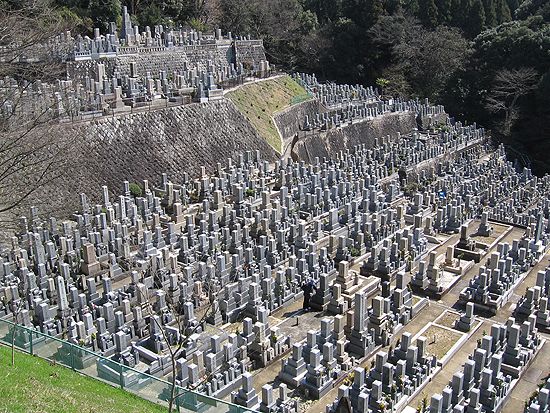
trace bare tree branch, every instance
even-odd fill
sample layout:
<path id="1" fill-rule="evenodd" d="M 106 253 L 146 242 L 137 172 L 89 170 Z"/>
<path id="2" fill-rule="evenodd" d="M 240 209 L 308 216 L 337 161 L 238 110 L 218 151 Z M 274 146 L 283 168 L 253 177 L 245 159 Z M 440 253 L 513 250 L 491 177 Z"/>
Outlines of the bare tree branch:
<path id="1" fill-rule="evenodd" d="M 0 5 L 0 107 L 0 214 L 17 210 L 39 190 L 60 177 L 63 172 L 71 143 L 65 132 L 54 125 L 63 112 L 72 113 L 72 106 L 78 106 L 79 102 L 67 102 L 62 92 L 54 94 L 51 86 L 44 83 L 59 78 L 64 71 L 64 66 L 56 49 L 64 45 L 58 41 L 58 35 L 72 26 L 57 11 L 48 0 L 25 0 L 16 8 L 11 8 L 5 2 Z"/>
<path id="2" fill-rule="evenodd" d="M 197 332 L 204 324 L 208 316 L 209 311 L 214 301 L 210 301 L 203 314 L 191 331 L 187 331 L 182 322 L 180 312 L 176 310 L 174 303 L 167 302 L 167 306 L 174 316 L 179 332 L 179 339 L 175 346 L 170 341 L 167 335 L 166 330 L 164 325 L 160 324 L 159 320 L 152 316 L 155 314 L 147 288 L 144 284 L 145 291 L 138 287 L 136 290 L 141 300 L 145 305 L 150 315 L 150 322 L 154 322 L 160 331 L 164 341 L 167 343 L 168 351 L 170 356 L 172 368 L 171 383 L 168 412 L 172 413 L 174 408 L 174 402 L 177 397 L 176 392 L 176 383 L 177 367 L 176 363 L 180 356 L 184 348 L 188 343 L 191 336 Z"/>
<path id="3" fill-rule="evenodd" d="M 519 117 L 520 106 L 518 101 L 522 97 L 528 94 L 536 88 L 540 77 L 537 71 L 532 68 L 520 68 L 518 69 L 503 69 L 498 72 L 495 77 L 490 91 L 485 100 L 485 107 L 493 114 L 503 113 L 504 117 L 498 128 L 504 136 L 508 137 L 515 122 Z"/>

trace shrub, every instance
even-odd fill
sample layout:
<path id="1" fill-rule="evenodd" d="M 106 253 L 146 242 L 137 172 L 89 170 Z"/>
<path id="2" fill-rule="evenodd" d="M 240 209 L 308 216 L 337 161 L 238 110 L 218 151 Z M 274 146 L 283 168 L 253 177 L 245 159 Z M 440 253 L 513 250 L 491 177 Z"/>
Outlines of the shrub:
<path id="1" fill-rule="evenodd" d="M 140 185 L 136 183 L 130 183 L 129 185 L 129 189 L 132 196 L 137 197 L 138 197 L 142 196 L 143 192 L 143 191 Z"/>

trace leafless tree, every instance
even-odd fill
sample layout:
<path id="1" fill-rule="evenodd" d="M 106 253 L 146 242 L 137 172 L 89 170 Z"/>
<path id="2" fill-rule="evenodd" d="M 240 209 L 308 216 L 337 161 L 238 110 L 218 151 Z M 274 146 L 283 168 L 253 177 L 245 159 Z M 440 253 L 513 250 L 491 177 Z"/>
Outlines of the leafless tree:
<path id="1" fill-rule="evenodd" d="M 519 99 L 536 89 L 540 77 L 536 70 L 532 68 L 525 67 L 517 69 L 503 69 L 498 72 L 495 77 L 490 91 L 486 99 L 486 108 L 493 113 L 504 113 L 504 118 L 499 129 L 503 136 L 509 137 L 513 126 L 519 115 L 520 110 Z"/>
<path id="2" fill-rule="evenodd" d="M 218 1 L 214 0 L 193 0 L 193 8 L 195 12 L 195 16 L 194 17 L 206 25 L 210 25 L 216 21 L 219 10 L 219 6 Z"/>
<path id="3" fill-rule="evenodd" d="M 11 9 L 4 6 L 0 7 L 0 77 L 3 81 L 0 86 L 0 213 L 3 221 L 10 220 L 5 214 L 20 207 L 36 192 L 57 178 L 63 170 L 62 160 L 66 157 L 69 139 L 54 132 L 55 128 L 51 127 L 53 121 L 65 110 L 69 110 L 65 105 L 68 103 L 44 95 L 40 100 L 35 97 L 40 94 L 36 81 L 46 82 L 60 78 L 64 67 L 59 57 L 63 52 L 63 44 L 51 41 L 54 37 L 71 27 L 70 22 L 66 21 L 47 0 L 28 0 L 17 9 Z"/>
<path id="4" fill-rule="evenodd" d="M 167 344 L 169 354 L 172 368 L 170 393 L 168 401 L 168 413 L 173 413 L 175 401 L 178 396 L 176 392 L 177 361 L 180 357 L 184 348 L 189 342 L 191 336 L 199 330 L 204 324 L 212 307 L 213 302 L 211 299 L 204 309 L 204 312 L 198 320 L 196 326 L 190 330 L 186 329 L 184 323 L 183 316 L 177 307 L 177 303 L 166 302 L 169 310 L 174 316 L 176 325 L 179 332 L 179 339 L 174 343 L 168 336 L 165 325 L 161 324 L 157 318 L 153 317 L 155 314 L 153 307 L 152 299 L 146 286 L 142 284 L 141 288 L 136 289 L 137 295 L 144 305 L 150 317 L 150 323 L 154 322 L 161 333 L 163 339 Z"/>
<path id="5" fill-rule="evenodd" d="M 64 72 L 64 66 L 57 58 L 57 52 L 61 52 L 63 45 L 57 42 L 53 42 L 54 37 L 72 28 L 74 24 L 62 16 L 49 0 L 24 0 L 18 8 L 9 8 L 4 2 L 0 6 L 0 77 L 9 76 L 22 80 L 45 79 L 51 80 L 58 79 Z"/>
<path id="6" fill-rule="evenodd" d="M 15 343 L 18 332 L 18 327 L 20 319 L 21 312 L 24 308 L 24 300 L 21 299 L 17 300 L 12 300 L 11 305 L 11 310 L 13 314 L 13 321 L 11 339 L 11 367 L 15 366 Z M 31 339 L 32 341 L 32 336 Z"/>

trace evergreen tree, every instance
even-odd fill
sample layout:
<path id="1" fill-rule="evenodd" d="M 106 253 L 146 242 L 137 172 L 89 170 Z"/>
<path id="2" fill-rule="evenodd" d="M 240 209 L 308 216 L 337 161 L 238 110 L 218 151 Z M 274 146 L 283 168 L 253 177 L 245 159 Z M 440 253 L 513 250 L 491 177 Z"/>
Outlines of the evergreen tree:
<path id="1" fill-rule="evenodd" d="M 497 24 L 501 24 L 512 20 L 512 14 L 508 4 L 506 0 L 496 0 L 496 16 Z"/>
<path id="2" fill-rule="evenodd" d="M 304 9 L 309 10 L 315 13 L 319 22 L 324 23 L 331 21 L 336 21 L 340 17 L 342 10 L 342 0 L 305 0 L 304 5 Z"/>
<path id="3" fill-rule="evenodd" d="M 195 2 L 187 2 L 183 0 L 166 0 L 158 1 L 159 0 L 151 2 L 160 8 L 166 20 L 179 20 L 182 16 L 184 19 L 189 16 L 193 16 L 193 13 L 196 12 Z M 182 12 L 187 13 L 186 15 L 180 16 Z"/>
<path id="4" fill-rule="evenodd" d="M 419 5 L 418 0 L 403 0 L 403 7 L 407 14 L 410 15 L 414 15 L 414 16 L 418 15 L 419 9 Z"/>
<path id="5" fill-rule="evenodd" d="M 343 11 L 345 16 L 355 23 L 358 27 L 367 29 L 373 26 L 381 15 L 385 12 L 383 4 L 383 0 L 343 0 L 342 5 Z"/>
<path id="6" fill-rule="evenodd" d="M 438 23 L 438 10 L 434 0 L 420 0 L 419 5 L 419 17 L 424 26 L 432 28 L 436 27 Z"/>
<path id="7" fill-rule="evenodd" d="M 507 4 L 512 15 L 519 6 L 519 0 L 506 0 Z"/>
<path id="8" fill-rule="evenodd" d="M 384 6 L 385 12 L 391 15 L 394 14 L 399 13 L 402 9 L 402 5 L 400 0 L 386 0 Z"/>
<path id="9" fill-rule="evenodd" d="M 443 24 L 447 24 L 451 23 L 452 19 L 452 0 L 437 0 L 437 6 L 438 12 L 439 22 Z"/>
<path id="10" fill-rule="evenodd" d="M 484 8 L 481 0 L 473 0 L 468 11 L 468 20 L 464 27 L 465 32 L 472 38 L 476 36 L 484 30 L 485 24 L 485 17 Z"/>
<path id="11" fill-rule="evenodd" d="M 457 0 L 455 7 L 453 10 L 455 23 L 453 24 L 465 31 L 469 23 L 469 14 L 472 7 L 473 0 Z"/>
<path id="12" fill-rule="evenodd" d="M 149 4 L 138 13 L 135 17 L 139 26 L 139 27 L 143 27 L 148 26 L 152 27 L 158 24 L 164 24 L 164 16 L 161 9 L 155 4 Z"/>
<path id="13" fill-rule="evenodd" d="M 107 31 L 109 23 L 112 22 L 117 22 L 120 18 L 122 9 L 120 0 L 91 0 L 89 4 L 89 16 L 93 19 L 95 26 L 100 28 L 103 32 Z"/>
<path id="14" fill-rule="evenodd" d="M 460 0 L 451 0 L 450 14 L 451 20 L 451 25 L 455 26 L 456 27 L 462 27 L 463 22 L 464 20 L 463 15 L 464 17 L 464 11 L 462 5 L 462 1 Z"/>
<path id="15" fill-rule="evenodd" d="M 484 11 L 485 17 L 485 25 L 489 28 L 494 27 L 499 23 L 497 20 L 497 14 L 495 0 L 483 0 Z M 500 0 L 496 0 L 497 2 Z"/>

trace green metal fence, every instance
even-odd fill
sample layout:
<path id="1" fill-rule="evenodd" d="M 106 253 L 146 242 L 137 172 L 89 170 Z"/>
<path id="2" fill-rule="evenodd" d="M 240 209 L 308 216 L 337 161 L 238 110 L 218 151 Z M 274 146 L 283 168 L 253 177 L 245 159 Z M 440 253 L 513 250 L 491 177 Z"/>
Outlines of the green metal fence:
<path id="1" fill-rule="evenodd" d="M 310 99 L 314 96 L 310 93 L 306 93 L 308 94 L 304 94 L 292 97 L 291 100 L 290 104 L 291 106 L 305 101 Z"/>
<path id="2" fill-rule="evenodd" d="M 15 335 L 15 347 L 21 351 L 59 364 L 85 375 L 123 389 L 149 401 L 167 406 L 171 395 L 171 383 L 167 381 L 126 366 L 80 346 L 71 343 L 48 335 L 34 329 L 19 325 L 7 320 L 0 319 L 0 342 L 11 347 L 13 335 Z M 174 411 L 184 413 L 188 412 L 227 413 L 255 413 L 249 409 L 176 386 L 174 402 Z"/>

